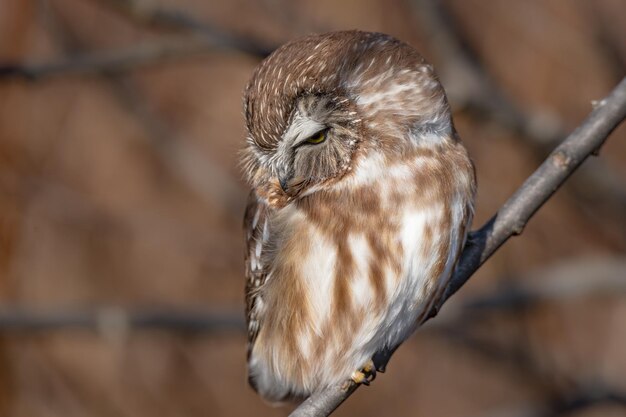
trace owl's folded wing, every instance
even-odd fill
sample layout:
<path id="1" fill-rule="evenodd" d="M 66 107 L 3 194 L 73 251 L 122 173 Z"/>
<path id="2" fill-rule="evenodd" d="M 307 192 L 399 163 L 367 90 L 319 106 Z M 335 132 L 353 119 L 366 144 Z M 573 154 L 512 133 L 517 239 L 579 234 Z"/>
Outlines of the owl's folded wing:
<path id="1" fill-rule="evenodd" d="M 262 255 L 269 239 L 269 219 L 272 209 L 252 191 L 249 195 L 244 218 L 244 229 L 246 238 L 245 265 L 246 285 L 245 289 L 246 299 L 246 318 L 248 334 L 248 356 L 249 356 L 259 330 L 258 314 L 262 303 L 260 292 L 268 277 L 268 266 L 264 264 Z"/>

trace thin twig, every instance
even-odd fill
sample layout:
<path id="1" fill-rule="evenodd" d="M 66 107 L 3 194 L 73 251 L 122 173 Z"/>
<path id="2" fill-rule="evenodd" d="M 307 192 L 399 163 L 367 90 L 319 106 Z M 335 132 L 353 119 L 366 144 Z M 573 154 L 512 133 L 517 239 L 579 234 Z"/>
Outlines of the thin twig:
<path id="1" fill-rule="evenodd" d="M 471 233 L 458 265 L 444 295 L 441 303 L 433 308 L 428 318 L 434 317 L 445 301 L 463 286 L 480 266 L 511 236 L 521 234 L 526 224 L 532 216 L 554 193 L 588 156 L 597 152 L 609 135 L 626 118 L 626 77 L 608 96 L 596 104 L 595 108 L 585 121 L 556 148 L 541 165 L 502 207 L 495 216 L 476 232 Z M 294 417 L 328 416 L 359 387 L 352 383 L 347 390 L 343 390 L 341 385 L 331 386 L 310 396 L 290 415 Z"/>

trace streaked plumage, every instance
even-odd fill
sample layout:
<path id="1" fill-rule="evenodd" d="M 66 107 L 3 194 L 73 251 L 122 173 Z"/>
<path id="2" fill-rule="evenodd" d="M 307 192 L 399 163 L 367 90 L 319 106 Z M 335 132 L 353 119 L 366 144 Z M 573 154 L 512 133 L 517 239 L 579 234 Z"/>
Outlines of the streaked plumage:
<path id="1" fill-rule="evenodd" d="M 248 361 L 250 382 L 264 398 L 273 401 L 307 395 L 330 384 L 346 380 L 379 350 L 397 346 L 420 324 L 430 307 L 438 302 L 461 251 L 471 219 L 475 187 L 473 166 L 453 127 L 448 102 L 431 66 L 411 47 L 386 35 L 352 31 L 312 36 L 291 42 L 278 49 L 257 68 L 246 90 L 244 99 L 248 137 L 243 159 L 246 176 L 252 187 L 245 216 L 246 240 L 246 292 L 249 338 Z"/>

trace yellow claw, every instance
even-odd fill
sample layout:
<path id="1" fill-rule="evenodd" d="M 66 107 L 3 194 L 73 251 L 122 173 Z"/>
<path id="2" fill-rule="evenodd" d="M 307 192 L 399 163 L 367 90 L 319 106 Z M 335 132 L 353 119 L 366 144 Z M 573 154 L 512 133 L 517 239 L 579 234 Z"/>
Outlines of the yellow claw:
<path id="1" fill-rule="evenodd" d="M 366 374 L 370 374 L 375 370 L 375 366 L 373 361 L 371 359 L 369 360 L 368 360 L 362 368 L 362 372 Z"/>
<path id="2" fill-rule="evenodd" d="M 354 371 L 351 376 L 351 380 L 358 385 L 359 384 L 369 385 L 371 381 L 375 378 L 376 374 L 375 366 L 372 360 L 370 358 L 363 366 L 360 371 Z"/>
<path id="3" fill-rule="evenodd" d="M 357 384 L 360 384 L 365 383 L 369 384 L 369 381 L 367 379 L 367 377 L 363 372 L 359 371 L 354 371 L 351 376 L 352 381 Z"/>

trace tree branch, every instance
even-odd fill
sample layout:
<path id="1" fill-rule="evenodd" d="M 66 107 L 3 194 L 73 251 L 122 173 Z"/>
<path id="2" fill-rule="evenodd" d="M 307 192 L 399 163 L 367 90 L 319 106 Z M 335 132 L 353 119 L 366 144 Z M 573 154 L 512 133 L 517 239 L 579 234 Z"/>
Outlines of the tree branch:
<path id="1" fill-rule="evenodd" d="M 479 230 L 471 233 L 456 269 L 440 304 L 431 311 L 429 318 L 434 317 L 445 301 L 462 287 L 482 264 L 504 243 L 512 236 L 521 234 L 526 224 L 536 211 L 542 206 L 589 155 L 596 154 L 609 135 L 626 118 L 626 78 L 624 78 L 606 98 L 596 103 L 592 112 L 582 124 L 560 144 L 491 219 Z M 343 390 L 340 385 L 329 387 L 312 395 L 291 413 L 292 417 L 328 416 L 359 387 L 352 383 L 347 390 Z"/>

